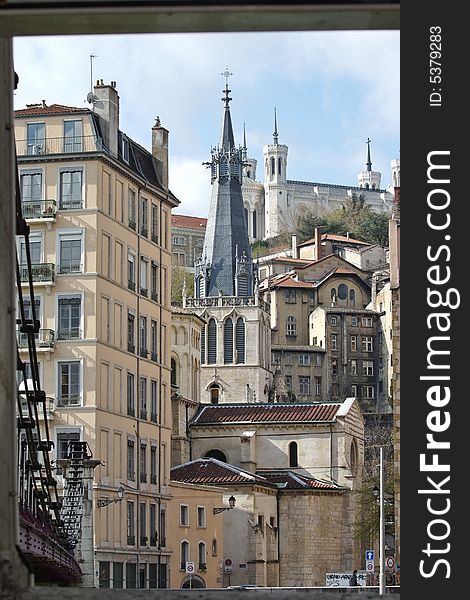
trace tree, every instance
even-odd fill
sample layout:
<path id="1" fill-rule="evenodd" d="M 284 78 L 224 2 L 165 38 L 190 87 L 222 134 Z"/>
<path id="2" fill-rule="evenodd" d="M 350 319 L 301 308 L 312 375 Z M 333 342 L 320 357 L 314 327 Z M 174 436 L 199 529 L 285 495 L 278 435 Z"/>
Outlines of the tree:
<path id="1" fill-rule="evenodd" d="M 185 268 L 175 264 L 172 268 L 171 277 L 171 301 L 172 305 L 182 306 L 183 292 L 183 287 L 186 286 L 186 296 L 191 297 L 194 295 L 194 276 Z"/>

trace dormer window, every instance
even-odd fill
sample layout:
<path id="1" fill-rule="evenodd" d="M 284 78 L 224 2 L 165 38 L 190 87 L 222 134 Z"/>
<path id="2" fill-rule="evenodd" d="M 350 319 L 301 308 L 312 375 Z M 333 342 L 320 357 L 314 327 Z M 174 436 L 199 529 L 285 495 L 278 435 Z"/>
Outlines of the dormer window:
<path id="1" fill-rule="evenodd" d="M 129 141 L 126 136 L 122 135 L 122 156 L 123 160 L 127 163 L 129 163 Z"/>

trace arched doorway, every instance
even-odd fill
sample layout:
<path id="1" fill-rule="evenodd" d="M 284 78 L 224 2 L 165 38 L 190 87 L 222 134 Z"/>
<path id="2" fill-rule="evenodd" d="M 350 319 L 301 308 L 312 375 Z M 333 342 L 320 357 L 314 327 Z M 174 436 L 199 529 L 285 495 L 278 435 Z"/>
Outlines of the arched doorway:
<path id="1" fill-rule="evenodd" d="M 182 588 L 186 589 L 205 588 L 206 586 L 204 580 L 200 577 L 196 575 L 192 575 L 190 576 L 188 575 L 183 581 L 181 587 Z"/>

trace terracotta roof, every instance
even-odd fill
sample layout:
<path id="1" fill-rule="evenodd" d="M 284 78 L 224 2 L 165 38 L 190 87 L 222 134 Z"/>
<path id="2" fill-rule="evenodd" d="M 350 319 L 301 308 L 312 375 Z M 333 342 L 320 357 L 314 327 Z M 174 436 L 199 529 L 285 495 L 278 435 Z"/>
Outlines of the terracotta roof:
<path id="1" fill-rule="evenodd" d="M 174 481 L 196 484 L 215 485 L 240 484 L 260 484 L 274 487 L 275 484 L 256 474 L 244 470 L 224 462 L 211 458 L 200 458 L 184 464 L 174 467 L 170 471 L 170 479 Z"/>
<path id="2" fill-rule="evenodd" d="M 359 245 L 370 246 L 370 243 L 366 242 L 342 235 L 326 233 L 321 235 L 321 240 L 327 241 L 334 241 L 354 244 Z M 298 245 L 298 247 L 314 244 L 315 242 L 315 238 L 312 238 Z"/>
<path id="3" fill-rule="evenodd" d="M 287 483 L 284 489 L 308 489 L 329 490 L 340 491 L 344 489 L 340 486 L 332 482 L 324 481 L 315 478 L 302 475 L 289 470 L 284 470 L 257 470 L 257 474 L 262 476 L 272 483 L 279 484 Z"/>
<path id="4" fill-rule="evenodd" d="M 202 405 L 191 421 L 190 425 L 201 425 L 261 423 L 318 423 L 335 421 L 341 403 L 290 404 L 271 403 L 245 404 L 232 404 Z"/>
<path id="5" fill-rule="evenodd" d="M 176 214 L 172 214 L 171 219 L 171 225 L 175 227 L 189 228 L 198 229 L 205 229 L 207 225 L 207 218 L 188 216 Z"/>
<path id="6" fill-rule="evenodd" d="M 39 104 L 35 105 L 31 105 L 24 109 L 15 110 L 15 117 L 24 116 L 34 116 L 71 113 L 91 113 L 90 109 L 84 108 L 72 107 L 63 105 L 55 104 L 48 106 L 44 104 Z"/>
<path id="7" fill-rule="evenodd" d="M 277 287 L 284 288 L 303 288 L 312 289 L 315 284 L 303 281 L 298 281 L 294 279 L 291 276 L 287 275 L 277 280 L 271 280 L 270 287 L 273 288 Z"/>

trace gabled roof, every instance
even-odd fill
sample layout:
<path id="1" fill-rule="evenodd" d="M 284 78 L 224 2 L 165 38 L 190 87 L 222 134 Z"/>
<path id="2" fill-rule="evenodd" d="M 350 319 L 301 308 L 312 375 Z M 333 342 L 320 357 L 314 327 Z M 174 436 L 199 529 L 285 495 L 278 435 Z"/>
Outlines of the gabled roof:
<path id="1" fill-rule="evenodd" d="M 291 470 L 276 469 L 274 470 L 257 470 L 257 474 L 264 477 L 270 482 L 275 483 L 278 488 L 278 484 L 287 484 L 280 489 L 309 489 L 324 490 L 341 491 L 345 489 L 337 484 L 298 474 Z"/>
<path id="2" fill-rule="evenodd" d="M 334 276 L 343 276 L 356 278 L 364 287 L 370 288 L 370 285 L 356 272 L 350 269 L 338 267 L 336 267 L 327 273 L 320 279 L 315 282 L 315 287 L 319 287 L 329 279 Z"/>
<path id="3" fill-rule="evenodd" d="M 28 116 L 43 116 L 76 113 L 91 113 L 91 109 L 84 108 L 72 107 L 63 105 L 55 104 L 48 106 L 43 103 L 26 106 L 27 108 L 15 110 L 14 113 L 15 117 Z"/>
<path id="4" fill-rule="evenodd" d="M 348 243 L 356 245 L 370 246 L 370 243 L 359 240 L 346 236 L 336 234 L 326 233 L 321 235 L 321 240 L 324 241 L 340 242 L 344 243 Z M 298 243 L 298 247 L 308 246 L 314 244 L 315 244 L 315 237 L 308 240 L 299 244 Z"/>
<path id="5" fill-rule="evenodd" d="M 235 404 L 202 404 L 196 414 L 190 422 L 190 426 L 223 425 L 229 424 L 238 425 L 250 423 L 267 424 L 308 423 L 330 423 L 335 422 L 338 416 L 344 416 L 340 411 L 342 403 L 315 403 L 303 404 L 291 403 L 283 404 L 279 403 Z"/>
<path id="6" fill-rule="evenodd" d="M 215 485 L 244 484 L 259 484 L 275 488 L 275 484 L 258 475 L 213 458 L 200 458 L 178 466 L 174 467 L 170 470 L 170 479 L 174 481 L 197 484 Z"/>
<path id="7" fill-rule="evenodd" d="M 313 289 L 314 285 L 313 283 L 303 281 L 299 281 L 295 279 L 289 274 L 282 274 L 284 275 L 273 277 L 270 281 L 270 288 L 296 288 Z"/>
<path id="8" fill-rule="evenodd" d="M 198 217 L 175 214 L 172 214 L 171 219 L 171 225 L 174 227 L 187 228 L 204 230 L 207 225 L 207 218 Z"/>

